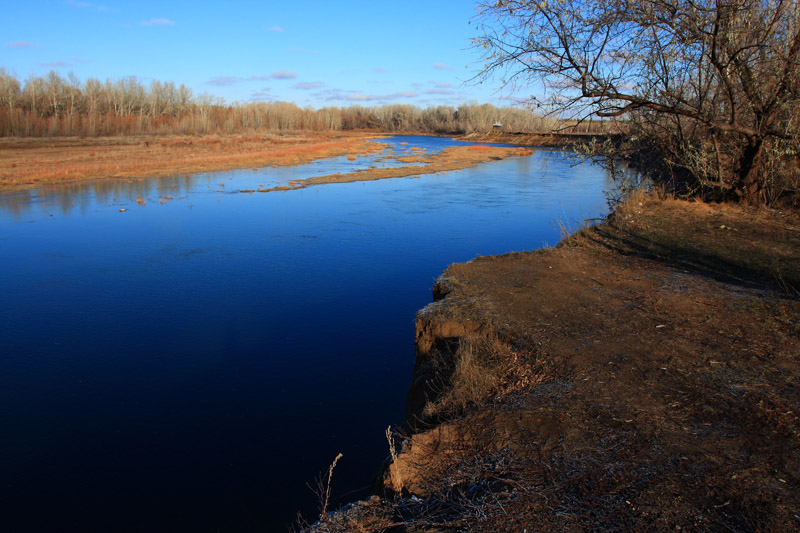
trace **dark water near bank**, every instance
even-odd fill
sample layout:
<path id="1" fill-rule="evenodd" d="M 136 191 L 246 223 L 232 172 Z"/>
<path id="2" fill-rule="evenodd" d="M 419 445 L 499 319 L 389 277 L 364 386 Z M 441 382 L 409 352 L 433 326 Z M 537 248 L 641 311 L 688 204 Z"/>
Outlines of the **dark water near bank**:
<path id="1" fill-rule="evenodd" d="M 538 151 L 532 157 L 514 158 L 444 175 L 322 186 L 296 191 L 248 194 L 235 191 L 348 168 L 346 158 L 290 169 L 246 170 L 135 182 L 97 183 L 0 198 L 0 530 L 14 531 L 273 531 L 291 522 L 299 509 L 313 517 L 316 501 L 307 486 L 340 452 L 344 454 L 334 475 L 334 493 L 340 495 L 367 485 L 388 451 L 383 433 L 387 425 L 403 423 L 405 394 L 411 378 L 415 312 L 431 301 L 431 283 L 449 263 L 483 255 L 536 248 L 559 241 L 556 219 L 578 220 L 605 215 L 607 179 L 599 167 L 572 166 L 555 152 Z M 437 149 L 449 140 L 434 138 L 398 139 Z"/>

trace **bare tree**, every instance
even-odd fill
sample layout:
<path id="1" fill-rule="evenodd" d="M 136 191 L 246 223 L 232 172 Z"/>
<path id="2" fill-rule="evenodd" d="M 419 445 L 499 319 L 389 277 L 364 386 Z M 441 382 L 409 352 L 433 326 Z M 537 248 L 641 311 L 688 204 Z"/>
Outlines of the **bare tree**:
<path id="1" fill-rule="evenodd" d="M 97 120 L 102 111 L 101 107 L 103 99 L 102 99 L 104 87 L 101 81 L 95 78 L 91 78 L 86 81 L 84 88 L 84 92 L 86 101 L 86 110 L 88 115 L 89 123 L 88 127 L 90 136 L 97 134 Z"/>
<path id="2" fill-rule="evenodd" d="M 542 118 L 526 109 L 498 108 L 488 104 L 468 103 L 456 108 L 445 106 L 424 109 L 411 105 L 389 105 L 367 108 L 356 106 L 345 108 L 326 107 L 318 110 L 308 107 L 302 109 L 295 104 L 280 101 L 225 104 L 224 100 L 205 93 L 194 95 L 192 90 L 183 85 L 155 80 L 145 87 L 133 76 L 103 82 L 93 77 L 83 83 L 71 72 L 65 80 L 53 70 L 45 77 L 29 76 L 23 84 L 0 66 L 0 135 L 50 136 L 59 135 L 123 135 L 137 133 L 181 134 L 223 132 L 314 130 L 347 130 L 360 129 L 403 132 L 450 133 L 491 129 L 494 122 L 501 121 L 518 131 L 542 130 Z"/>
<path id="3" fill-rule="evenodd" d="M 760 204 L 776 191 L 769 157 L 797 159 L 800 89 L 800 5 L 798 0 L 571 0 L 500 0 L 480 5 L 481 36 L 474 43 L 483 50 L 485 66 L 480 76 L 487 77 L 500 74 L 507 85 L 542 83 L 555 110 L 577 116 L 622 117 L 635 123 L 645 135 L 659 135 L 659 147 L 666 140 L 667 168 L 688 174 L 699 186 Z M 792 162 L 781 169 L 797 187 L 797 165 Z"/>
<path id="4" fill-rule="evenodd" d="M 68 111 L 71 129 L 73 126 L 73 122 L 76 111 L 81 99 L 80 81 L 74 73 L 73 71 L 68 74 L 68 83 L 66 87 L 69 102 Z"/>
<path id="5" fill-rule="evenodd" d="M 2 67 L 0 67 L 0 108 L 4 108 L 6 116 L 5 124 L 0 124 L 0 134 L 7 135 L 15 134 L 15 108 L 21 96 L 21 89 L 19 81 Z"/>
<path id="6" fill-rule="evenodd" d="M 42 78 L 31 75 L 26 79 L 23 91 L 23 95 L 26 107 L 31 110 L 32 115 L 36 118 L 40 114 L 43 106 L 41 105 L 40 100 L 44 93 L 44 82 Z"/>

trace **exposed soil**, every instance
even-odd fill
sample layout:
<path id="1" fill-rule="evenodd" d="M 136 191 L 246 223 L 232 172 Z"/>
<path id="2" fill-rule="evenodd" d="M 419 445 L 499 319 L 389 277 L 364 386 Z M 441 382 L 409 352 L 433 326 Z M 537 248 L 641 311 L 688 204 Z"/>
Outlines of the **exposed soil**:
<path id="1" fill-rule="evenodd" d="M 252 167 L 300 165 L 318 159 L 347 155 L 350 160 L 385 149 L 384 144 L 369 141 L 382 135 L 362 133 L 305 132 L 291 135 L 174 136 L 170 137 L 151 136 L 106 138 L 0 138 L 0 192 L 59 184 L 111 178 L 135 179 L 198 172 Z M 346 174 L 333 174 L 292 181 L 285 185 L 262 189 L 257 192 L 298 189 L 321 184 L 363 181 L 410 176 L 463 169 L 488 161 L 529 154 L 529 149 L 481 146 L 450 147 L 436 154 L 428 154 L 423 150 L 415 150 L 415 156 L 389 157 L 403 163 L 418 163 L 413 165 L 390 168 L 370 168 Z M 250 194 L 256 190 L 243 190 Z"/>
<path id="2" fill-rule="evenodd" d="M 268 166 L 293 166 L 319 159 L 345 155 L 374 153 L 384 148 L 380 143 L 368 142 L 381 135 L 361 133 L 302 132 L 293 134 L 205 136 L 139 136 L 100 138 L 0 138 L 0 191 L 11 191 L 59 183 L 79 182 L 96 179 L 119 178 L 133 179 L 219 170 Z"/>
<path id="3" fill-rule="evenodd" d="M 374 499 L 351 505 L 316 524 L 316 531 L 580 531 L 587 530 L 800 531 L 800 292 L 800 217 L 793 213 L 641 197 L 631 199 L 603 224 L 577 233 L 553 249 L 482 258 L 449 267 L 434 287 L 435 302 L 419 312 L 417 323 L 417 363 L 409 400 L 409 424 L 395 436 L 398 454 L 388 462 Z"/>
<path id="4" fill-rule="evenodd" d="M 475 132 L 454 137 L 462 141 L 508 144 L 527 146 L 567 147 L 577 143 L 587 142 L 596 139 L 608 138 L 607 137 L 619 134 L 606 133 L 549 133 L 511 132 L 503 131 L 490 131 L 486 132 Z"/>

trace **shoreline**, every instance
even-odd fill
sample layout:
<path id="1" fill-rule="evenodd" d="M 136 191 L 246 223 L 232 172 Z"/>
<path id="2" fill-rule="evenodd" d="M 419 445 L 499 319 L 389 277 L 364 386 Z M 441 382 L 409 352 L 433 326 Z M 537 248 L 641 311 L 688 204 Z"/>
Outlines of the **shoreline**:
<path id="1" fill-rule="evenodd" d="M 492 131 L 488 132 L 477 132 L 454 135 L 455 139 L 471 142 L 495 143 L 500 144 L 511 144 L 521 146 L 554 147 L 564 148 L 577 143 L 598 139 L 617 138 L 622 134 L 574 133 L 563 133 L 559 132 L 543 133 L 500 131 Z"/>
<path id="2" fill-rule="evenodd" d="M 800 504 L 800 357 L 800 214 L 789 212 L 664 199 L 637 194 L 599 225 L 581 230 L 549 249 L 487 257 L 452 265 L 435 281 L 433 302 L 417 313 L 415 373 L 408 397 L 406 426 L 391 436 L 390 453 L 371 499 L 349 504 L 309 528 L 313 531 L 385 530 L 399 525 L 414 530 L 443 529 L 486 531 L 517 530 L 534 525 L 544 530 L 651 527 L 660 531 L 731 528 L 744 524 L 763 531 L 796 529 Z"/>
<path id="3" fill-rule="evenodd" d="M 292 180 L 287 184 L 264 189 L 258 189 L 257 192 L 266 192 L 292 190 L 296 190 L 318 185 L 337 183 L 347 183 L 395 178 L 412 177 L 428 174 L 460 170 L 473 167 L 479 164 L 515 156 L 527 156 L 532 154 L 532 150 L 523 148 L 510 148 L 475 146 L 445 148 L 440 153 L 423 155 L 411 157 L 390 157 L 398 161 L 421 163 L 421 166 L 409 166 L 385 168 L 370 168 L 348 173 L 331 174 L 303 179 Z M 241 192 L 255 192 L 242 190 Z"/>
<path id="4" fill-rule="evenodd" d="M 367 155 L 381 150 L 385 147 L 374 140 L 393 135 L 417 135 L 413 133 L 353 132 L 301 132 L 272 134 L 187 136 L 140 136 L 89 138 L 67 137 L 41 138 L 0 138 L 0 193 L 10 193 L 42 187 L 110 179 L 134 180 L 183 174 L 251 168 L 299 165 L 330 157 Z M 441 154 L 420 154 L 414 159 L 425 166 L 372 169 L 295 181 L 283 186 L 258 191 L 288 190 L 326 183 L 338 183 L 410 176 L 463 169 L 484 162 L 516 155 L 527 155 L 531 152 L 522 146 L 562 147 L 587 136 L 567 134 L 552 135 L 488 132 L 480 134 L 458 135 L 435 135 L 473 142 L 516 145 L 521 148 L 484 147 L 479 150 L 459 147 L 444 149 Z M 400 157 L 400 161 L 413 162 L 408 158 Z"/>
<path id="5" fill-rule="evenodd" d="M 216 135 L 202 136 L 148 136 L 93 138 L 0 138 L 0 192 L 7 193 L 40 187 L 108 179 L 138 179 L 204 172 L 275 166 L 294 166 L 325 158 L 358 154 L 374 153 L 383 149 L 382 145 L 370 140 L 382 138 L 381 134 L 297 132 L 289 134 Z"/>

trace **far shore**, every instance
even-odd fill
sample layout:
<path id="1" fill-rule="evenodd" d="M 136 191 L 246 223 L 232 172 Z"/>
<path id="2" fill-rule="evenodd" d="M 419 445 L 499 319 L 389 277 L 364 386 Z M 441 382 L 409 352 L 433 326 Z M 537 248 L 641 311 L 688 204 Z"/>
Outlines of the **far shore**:
<path id="1" fill-rule="evenodd" d="M 382 150 L 386 145 L 373 141 L 389 134 L 376 132 L 319 132 L 301 131 L 289 133 L 261 133 L 230 135 L 186 136 L 140 136 L 87 138 L 71 137 L 31 138 L 0 138 L 0 192 L 10 192 L 47 186 L 103 179 L 137 179 L 233 169 L 300 165 L 324 158 L 347 156 L 355 158 Z M 337 174 L 293 181 L 286 185 L 262 190 L 258 192 L 294 189 L 315 185 L 411 176 L 463 169 L 480 163 L 518 155 L 527 155 L 531 151 L 515 148 L 462 146 L 447 149 L 438 154 L 419 153 L 413 162 L 401 157 L 399 161 L 422 163 L 418 166 L 384 169 L 368 169 L 347 174 Z M 452 137 L 466 141 L 534 146 L 565 146 L 576 139 L 572 135 L 497 132 L 485 132 Z"/>
<path id="2" fill-rule="evenodd" d="M 369 141 L 381 135 L 362 133 L 298 132 L 289 134 L 214 135 L 206 136 L 138 136 L 87 138 L 69 137 L 45 138 L 0 138 L 0 191 L 9 192 L 45 186 L 101 179 L 136 179 L 233 169 L 299 165 L 319 159 L 347 155 L 365 154 L 381 150 L 384 145 Z"/>

